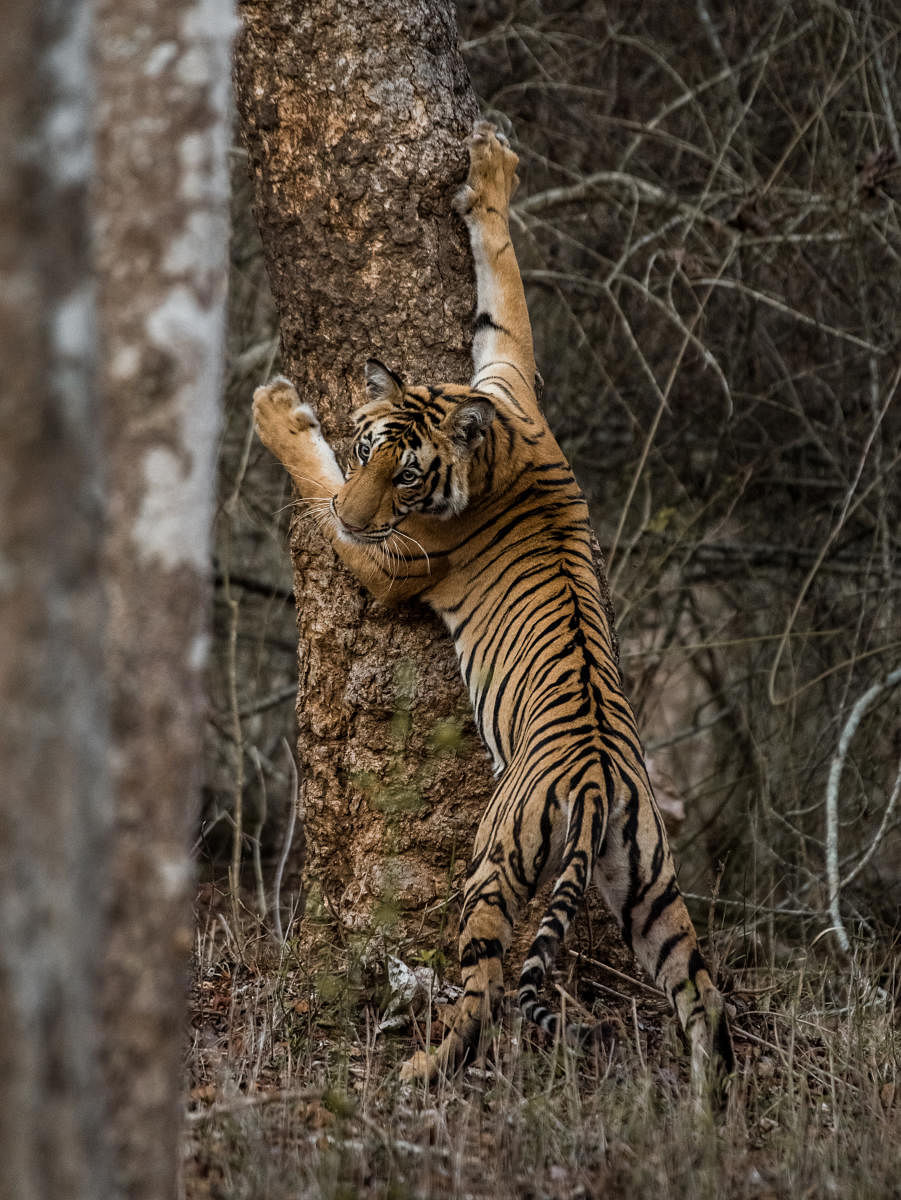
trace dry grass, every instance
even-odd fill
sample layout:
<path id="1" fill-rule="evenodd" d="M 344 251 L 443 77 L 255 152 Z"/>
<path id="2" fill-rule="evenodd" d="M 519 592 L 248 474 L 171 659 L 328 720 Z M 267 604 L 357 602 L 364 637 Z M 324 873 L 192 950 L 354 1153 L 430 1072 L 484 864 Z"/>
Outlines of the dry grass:
<path id="1" fill-rule="evenodd" d="M 511 1011 L 490 1034 L 484 1059 L 430 1090 L 399 1084 L 397 1066 L 426 1031 L 424 1013 L 404 1033 L 378 1033 L 384 978 L 372 946 L 339 932 L 325 913 L 308 915 L 303 946 L 290 940 L 281 952 L 249 914 L 241 929 L 232 925 L 224 895 L 208 885 L 199 896 L 185 1154 L 185 1194 L 188 1200 L 308 1197 L 574 1197 L 587 1196 L 800 1197 L 896 1197 L 901 1108 L 894 1097 L 901 1055 L 892 964 L 865 953 L 842 965 L 809 951 L 780 966 L 773 952 L 767 964 L 725 970 L 739 1069 L 727 1111 L 699 1118 L 689 1106 L 685 1061 L 663 1002 L 591 967 L 559 982 L 619 1028 L 618 1037 L 595 1053 L 578 1055 L 525 1031 Z"/>

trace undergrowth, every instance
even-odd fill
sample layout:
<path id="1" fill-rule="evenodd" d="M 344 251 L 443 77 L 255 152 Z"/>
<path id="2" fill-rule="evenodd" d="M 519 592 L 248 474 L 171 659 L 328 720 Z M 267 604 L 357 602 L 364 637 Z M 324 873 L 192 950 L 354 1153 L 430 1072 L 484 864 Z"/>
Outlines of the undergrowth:
<path id="1" fill-rule="evenodd" d="M 431 1088 L 400 1084 L 398 1066 L 423 1038 L 441 1036 L 441 1005 L 419 1012 L 401 1032 L 379 1031 L 385 999 L 385 935 L 350 938 L 324 909 L 307 914 L 302 943 L 290 936 L 281 948 L 249 911 L 237 928 L 224 892 L 206 884 L 199 896 L 188 1076 L 184 1190 L 188 1200 L 285 1200 L 289 1198 L 522 1197 L 670 1196 L 715 1197 L 897 1197 L 899 1113 L 896 1090 L 900 1053 L 894 956 L 860 948 L 846 961 L 833 960 L 822 945 L 781 963 L 776 953 L 720 971 L 732 1015 L 738 1067 L 726 1108 L 698 1115 L 690 1106 L 685 1055 L 665 1003 L 644 984 L 567 955 L 557 976 L 558 996 L 589 1008 L 614 1031 L 606 1043 L 580 1054 L 522 1026 L 511 999 L 475 1062 Z"/>

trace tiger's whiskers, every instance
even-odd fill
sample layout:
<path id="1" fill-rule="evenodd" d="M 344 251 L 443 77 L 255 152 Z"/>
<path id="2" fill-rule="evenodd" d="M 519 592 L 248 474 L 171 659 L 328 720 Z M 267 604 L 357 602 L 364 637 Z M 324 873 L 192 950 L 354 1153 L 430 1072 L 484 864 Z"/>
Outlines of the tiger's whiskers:
<path id="1" fill-rule="evenodd" d="M 404 531 L 397 528 L 393 529 L 393 535 L 400 538 L 404 538 L 415 546 L 425 560 L 427 574 L 431 574 L 431 568 L 429 555 L 420 542 Z M 398 547 L 399 551 L 402 548 Z M 405 559 L 408 556 L 404 555 Z"/>

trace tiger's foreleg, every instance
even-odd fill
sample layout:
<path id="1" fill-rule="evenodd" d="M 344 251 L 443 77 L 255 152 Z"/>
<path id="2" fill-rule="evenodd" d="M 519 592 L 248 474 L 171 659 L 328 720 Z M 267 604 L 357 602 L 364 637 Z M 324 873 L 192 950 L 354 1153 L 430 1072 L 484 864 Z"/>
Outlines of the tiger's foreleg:
<path id="1" fill-rule="evenodd" d="M 477 306 L 473 340 L 473 387 L 483 390 L 497 389 L 513 402 L 526 397 L 534 403 L 535 387 L 535 364 L 531 327 L 521 278 L 509 230 L 509 203 L 517 182 L 515 173 L 518 159 L 505 140 L 489 122 L 476 122 L 469 144 L 470 168 L 467 182 L 456 197 L 455 204 L 467 225 L 476 274 Z"/>
<path id="2" fill-rule="evenodd" d="M 391 577 L 384 565 L 372 553 L 340 536 L 337 519 L 332 511 L 331 502 L 346 480 L 331 447 L 323 436 L 318 418 L 311 406 L 302 402 L 295 388 L 287 379 L 277 377 L 254 391 L 253 412 L 257 434 L 270 451 L 279 459 L 292 478 L 302 499 L 313 516 L 318 517 L 320 526 L 341 559 L 360 581 L 376 595 L 382 595 Z"/>
<path id="3" fill-rule="evenodd" d="M 282 463 L 293 479 L 302 498 L 307 501 L 328 501 L 343 485 L 344 477 L 331 448 L 322 434 L 319 420 L 311 406 L 302 402 L 295 388 L 286 378 L 277 377 L 269 383 L 255 389 L 253 401 L 253 413 L 256 432 L 265 445 Z"/>
<path id="4" fill-rule="evenodd" d="M 678 886 L 664 827 L 648 785 L 638 788 L 612 818 L 605 847 L 597 868 L 597 882 L 605 900 L 619 921 L 624 938 L 649 976 L 663 990 L 678 1017 L 690 1046 L 692 1091 L 697 1101 L 703 1098 L 712 1083 L 718 1090 L 734 1069 L 734 1055 L 722 996 L 714 985 L 700 951 L 695 931 Z"/>

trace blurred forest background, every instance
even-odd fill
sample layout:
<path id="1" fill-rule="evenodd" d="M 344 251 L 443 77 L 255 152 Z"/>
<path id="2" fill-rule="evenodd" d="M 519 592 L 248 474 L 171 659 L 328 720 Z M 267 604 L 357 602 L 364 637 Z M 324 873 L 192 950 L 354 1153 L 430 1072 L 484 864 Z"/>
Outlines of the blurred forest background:
<path id="1" fill-rule="evenodd" d="M 708 1195 L 846 1195 L 843 1171 L 869 1170 L 861 1195 L 894 1195 L 889 1157 L 898 1056 L 894 1003 L 901 880 L 901 532 L 901 339 L 901 58 L 894 0 L 727 5 L 708 0 L 663 4 L 490 0 L 457 6 L 462 44 L 483 113 L 507 130 L 521 159 L 512 226 L 528 295 L 547 415 L 588 497 L 614 591 L 624 672 L 669 821 L 683 885 L 739 1018 L 745 1117 L 733 1126 L 734 1173 L 702 1170 L 721 1149 L 678 1154 L 649 1117 L 649 1091 L 625 1101 L 615 1142 L 610 1092 L 602 1116 L 549 1066 L 542 1113 L 483 1099 L 478 1119 L 443 1096 L 409 1110 L 373 1079 L 374 1011 L 324 968 L 279 957 L 292 981 L 277 1003 L 253 965 L 279 900 L 283 922 L 297 910 L 303 827 L 291 825 L 296 643 L 287 530 L 293 514 L 290 482 L 252 435 L 251 389 L 279 369 L 279 334 L 251 209 L 245 151 L 234 145 L 228 405 L 219 455 L 215 627 L 204 810 L 196 849 L 202 873 L 194 1032 L 192 1195 L 295 1195 L 278 1174 L 289 1161 L 312 1195 L 586 1194 L 584 1137 L 615 1179 Z M 310 1167 L 295 1127 L 266 1125 L 283 1158 L 247 1183 L 263 1116 L 216 1118 L 224 1061 L 242 1091 L 263 1083 L 268 1079 L 318 1081 L 289 1110 L 323 1152 Z M 241 811 L 244 896 L 260 916 L 256 934 L 220 918 L 237 805 Z M 487 1181 L 470 1153 L 473 1132 L 509 1173 Z M 325 941 L 346 948 L 327 913 L 308 911 Z M 633 989 L 636 1053 L 626 1072 L 644 1068 Z M 832 957 L 848 937 L 854 961 Z M 218 1042 L 207 1020 L 218 1004 Z M 427 1143 L 415 1142 L 428 1112 Z"/>

